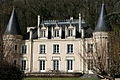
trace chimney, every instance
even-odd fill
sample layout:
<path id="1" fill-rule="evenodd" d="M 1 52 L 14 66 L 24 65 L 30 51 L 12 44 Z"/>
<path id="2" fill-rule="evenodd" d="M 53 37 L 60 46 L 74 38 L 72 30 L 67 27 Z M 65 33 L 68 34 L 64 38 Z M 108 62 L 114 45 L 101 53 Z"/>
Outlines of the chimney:
<path id="1" fill-rule="evenodd" d="M 40 24 L 40 15 L 38 15 L 38 25 L 37 25 L 39 28 Z"/>
<path id="2" fill-rule="evenodd" d="M 82 27 L 81 32 L 81 38 L 84 38 L 84 29 Z"/>
<path id="3" fill-rule="evenodd" d="M 40 15 L 38 15 L 38 26 L 37 24 L 38 30 L 38 38 L 40 38 Z"/>
<path id="4" fill-rule="evenodd" d="M 30 29 L 30 32 L 29 39 L 32 40 L 32 29 Z"/>
<path id="5" fill-rule="evenodd" d="M 79 12 L 79 32 L 81 32 L 81 14 Z"/>

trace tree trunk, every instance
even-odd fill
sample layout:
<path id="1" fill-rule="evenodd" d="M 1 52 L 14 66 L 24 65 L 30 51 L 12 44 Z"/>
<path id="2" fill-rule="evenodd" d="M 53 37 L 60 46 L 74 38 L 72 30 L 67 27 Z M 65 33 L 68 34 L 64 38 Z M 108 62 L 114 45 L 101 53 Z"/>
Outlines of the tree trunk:
<path id="1" fill-rule="evenodd" d="M 116 78 L 113 77 L 109 78 L 109 80 L 116 80 L 114 79 Z"/>

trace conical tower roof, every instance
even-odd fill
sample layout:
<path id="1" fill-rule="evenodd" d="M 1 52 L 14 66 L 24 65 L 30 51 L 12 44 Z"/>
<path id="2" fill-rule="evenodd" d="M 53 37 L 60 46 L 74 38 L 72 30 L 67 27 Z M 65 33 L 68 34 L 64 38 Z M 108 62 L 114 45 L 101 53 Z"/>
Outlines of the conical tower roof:
<path id="1" fill-rule="evenodd" d="M 95 30 L 95 32 L 105 32 L 110 31 L 110 26 L 107 25 L 105 20 L 106 12 L 105 5 L 103 3 L 101 9 L 100 13 L 97 24 Z"/>
<path id="2" fill-rule="evenodd" d="M 7 25 L 7 27 L 5 31 L 5 34 L 17 35 L 21 35 L 21 31 L 20 28 L 17 17 L 15 10 L 15 8 L 13 8 L 11 15 L 11 16 Z"/>

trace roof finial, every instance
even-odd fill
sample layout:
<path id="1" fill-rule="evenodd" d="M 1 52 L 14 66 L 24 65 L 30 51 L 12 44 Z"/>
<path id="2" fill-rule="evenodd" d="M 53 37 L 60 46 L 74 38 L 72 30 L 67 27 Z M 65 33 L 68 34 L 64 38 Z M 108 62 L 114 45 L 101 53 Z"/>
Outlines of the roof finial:
<path id="1" fill-rule="evenodd" d="M 40 15 L 38 15 L 38 23 L 37 25 L 39 28 L 40 24 Z"/>
<path id="2" fill-rule="evenodd" d="M 70 27 L 72 25 L 73 17 L 70 17 Z"/>

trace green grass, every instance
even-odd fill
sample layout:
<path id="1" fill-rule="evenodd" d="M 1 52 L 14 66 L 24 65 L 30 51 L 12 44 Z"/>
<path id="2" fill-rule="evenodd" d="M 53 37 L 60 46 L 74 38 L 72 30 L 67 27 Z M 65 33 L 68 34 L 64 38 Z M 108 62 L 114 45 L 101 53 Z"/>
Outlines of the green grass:
<path id="1" fill-rule="evenodd" d="M 26 78 L 23 80 L 98 80 L 100 79 L 88 78 Z"/>

